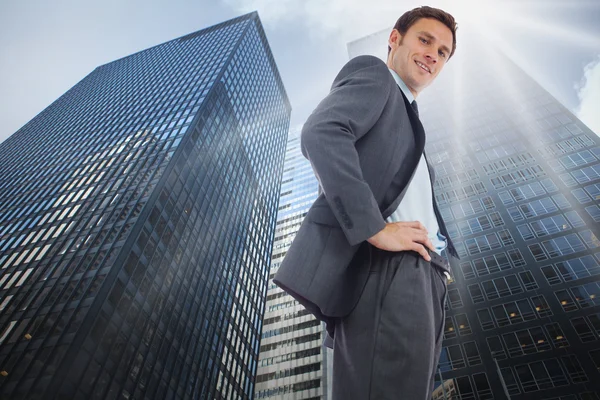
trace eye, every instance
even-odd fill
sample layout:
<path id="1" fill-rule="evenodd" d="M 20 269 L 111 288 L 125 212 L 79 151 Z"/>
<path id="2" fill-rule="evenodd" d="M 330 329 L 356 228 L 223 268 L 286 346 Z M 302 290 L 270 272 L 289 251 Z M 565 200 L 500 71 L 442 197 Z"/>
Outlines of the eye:
<path id="1" fill-rule="evenodd" d="M 439 51 L 438 53 L 442 58 L 446 58 L 446 53 L 442 51 Z"/>
<path id="2" fill-rule="evenodd" d="M 421 37 L 422 38 L 419 38 L 422 43 L 427 44 L 428 42 L 429 41 L 425 39 Z"/>

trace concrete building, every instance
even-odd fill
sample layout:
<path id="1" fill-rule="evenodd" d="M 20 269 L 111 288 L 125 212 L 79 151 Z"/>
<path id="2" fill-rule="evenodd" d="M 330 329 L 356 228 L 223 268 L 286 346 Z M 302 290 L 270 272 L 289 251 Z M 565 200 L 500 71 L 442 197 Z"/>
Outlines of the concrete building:
<path id="1" fill-rule="evenodd" d="M 265 312 L 256 384 L 255 399 L 327 399 L 327 385 L 328 357 L 322 345 L 324 330 L 321 324 L 299 304 L 271 281 L 297 232 L 310 206 L 317 197 L 318 185 L 309 162 L 301 153 L 299 130 L 292 130 L 289 137 L 286 152 L 275 238 L 273 249 L 270 280 Z"/>

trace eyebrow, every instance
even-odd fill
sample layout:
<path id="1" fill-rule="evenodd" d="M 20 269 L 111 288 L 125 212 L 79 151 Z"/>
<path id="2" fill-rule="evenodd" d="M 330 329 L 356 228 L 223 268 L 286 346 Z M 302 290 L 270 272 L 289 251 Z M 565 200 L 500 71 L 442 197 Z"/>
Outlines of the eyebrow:
<path id="1" fill-rule="evenodd" d="M 437 40 L 436 37 L 431 34 L 431 33 L 423 31 L 418 32 L 418 34 L 425 36 L 432 41 L 436 41 Z M 450 49 L 447 46 L 443 45 L 440 48 L 448 54 L 450 53 Z"/>

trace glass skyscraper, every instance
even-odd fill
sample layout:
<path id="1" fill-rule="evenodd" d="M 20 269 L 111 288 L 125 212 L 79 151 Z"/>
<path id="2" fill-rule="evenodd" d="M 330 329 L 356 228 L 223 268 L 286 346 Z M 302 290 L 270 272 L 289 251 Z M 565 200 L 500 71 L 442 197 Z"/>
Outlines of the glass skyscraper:
<path id="1" fill-rule="evenodd" d="M 255 392 L 255 399 L 327 399 L 327 388 L 328 354 L 322 344 L 324 333 L 322 325 L 295 300 L 271 281 L 291 244 L 309 208 L 317 197 L 318 185 L 310 164 L 301 153 L 299 130 L 294 129 L 290 133 L 287 145 L 274 244 L 266 303 Z"/>
<path id="2" fill-rule="evenodd" d="M 453 280 L 449 285 L 444 339 L 434 399 L 520 399 L 588 400 L 600 398 L 600 163 L 600 138 L 518 67 L 477 34 L 461 28 L 457 51 L 435 82 L 417 98 L 427 138 L 426 153 L 436 172 L 435 195 L 461 260 L 452 260 Z M 348 44 L 350 56 L 372 54 L 385 60 L 390 29 Z"/>
<path id="3" fill-rule="evenodd" d="M 286 139 L 289 127 L 290 105 L 257 14 L 251 13 L 100 66 L 0 145 L 0 399 L 167 399 L 251 399 L 253 393 Z"/>

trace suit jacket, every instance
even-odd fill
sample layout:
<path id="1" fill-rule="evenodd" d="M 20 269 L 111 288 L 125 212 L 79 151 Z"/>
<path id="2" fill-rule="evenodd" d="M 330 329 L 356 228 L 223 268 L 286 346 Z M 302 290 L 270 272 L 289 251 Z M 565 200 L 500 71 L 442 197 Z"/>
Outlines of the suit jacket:
<path id="1" fill-rule="evenodd" d="M 320 319 L 329 322 L 332 318 L 348 315 L 358 301 L 367 280 L 369 269 L 370 246 L 366 240 L 384 228 L 386 219 L 397 208 L 413 176 L 425 146 L 425 135 L 422 125 L 383 61 L 371 56 L 360 56 L 349 61 L 338 74 L 327 97 L 317 106 L 304 125 L 301 134 L 301 150 L 310 162 L 320 185 L 320 194 L 308 212 L 274 279 L 275 283 L 291 295 Z M 393 186 L 398 193 L 395 200 L 388 204 L 384 202 L 385 195 Z M 442 234 L 448 237 L 437 207 L 434 206 Z M 455 254 L 453 246 L 449 241 L 450 254 Z"/>

